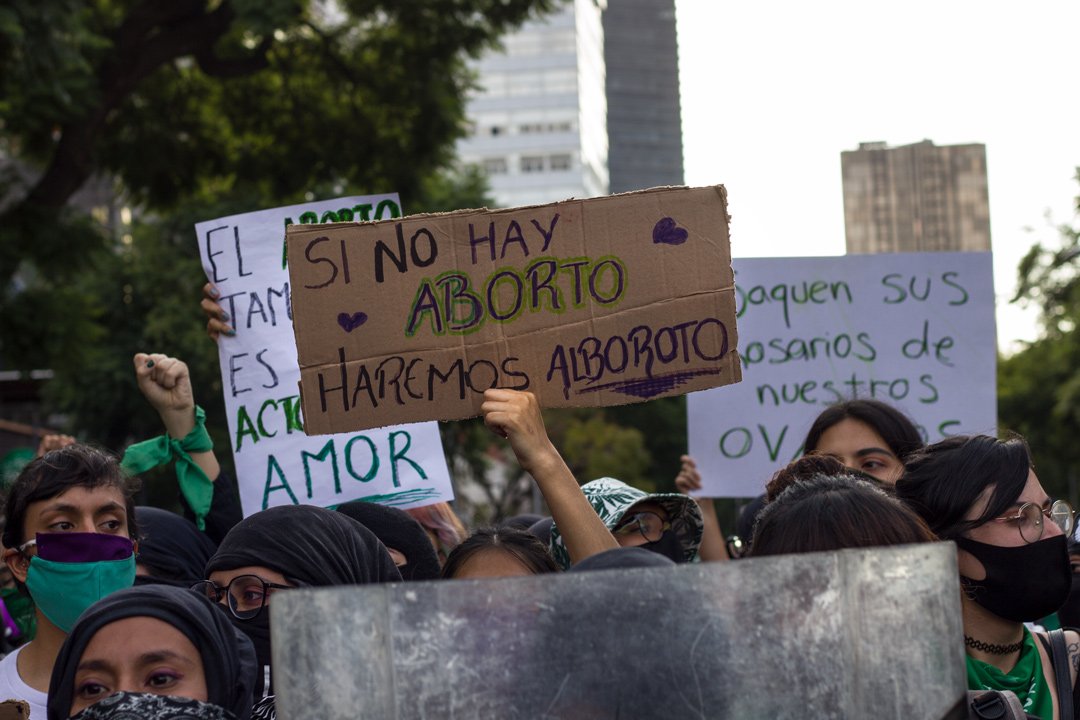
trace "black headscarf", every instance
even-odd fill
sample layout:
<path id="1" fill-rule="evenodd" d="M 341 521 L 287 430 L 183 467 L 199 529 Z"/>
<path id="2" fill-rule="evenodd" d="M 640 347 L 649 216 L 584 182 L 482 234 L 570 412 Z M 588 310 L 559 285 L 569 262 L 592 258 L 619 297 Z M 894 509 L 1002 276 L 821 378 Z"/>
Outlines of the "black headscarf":
<path id="1" fill-rule="evenodd" d="M 230 530 L 205 568 L 205 578 L 214 572 L 248 566 L 262 566 L 279 572 L 293 583 L 304 586 L 330 586 L 401 581 L 401 576 L 380 540 L 366 527 L 346 515 L 315 506 L 299 505 L 286 505 L 268 509 L 247 517 Z"/>
<path id="2" fill-rule="evenodd" d="M 398 568 L 404 581 L 412 581 L 438 579 L 440 575 L 440 566 L 436 551 L 422 525 L 407 513 L 399 509 L 365 501 L 353 501 L 338 506 L 337 510 L 359 522 L 374 533 L 385 546 L 399 551 L 404 554 L 407 564 Z"/>
<path id="3" fill-rule="evenodd" d="M 590 556 L 571 566 L 570 572 L 647 567 L 673 567 L 676 563 L 669 557 L 641 547 L 621 547 L 612 549 Z"/>
<path id="4" fill-rule="evenodd" d="M 333 586 L 401 581 L 401 576 L 384 546 L 370 530 L 346 515 L 315 506 L 285 505 L 258 512 L 241 521 L 230 530 L 205 568 L 205 577 L 216 571 L 226 571 L 249 566 L 262 566 L 281 573 L 288 581 L 297 586 Z M 233 621 L 254 643 L 259 667 L 255 691 L 257 700 L 273 693 L 270 669 L 272 658 L 269 613 L 264 611 L 252 619 Z"/>
<path id="5" fill-rule="evenodd" d="M 204 579 L 203 569 L 216 550 L 216 544 L 196 527 L 192 522 L 177 514 L 153 507 L 140 506 L 135 509 L 139 532 L 138 563 L 151 572 L 151 578 L 141 575 L 136 579 L 137 584 L 149 582 L 161 582 L 189 588 L 194 584 Z"/>
<path id="6" fill-rule="evenodd" d="M 62 646 L 52 671 L 47 706 L 47 720 L 62 720 L 69 717 L 74 695 L 76 669 L 87 646 L 100 629 L 114 622 L 131 617 L 150 617 L 163 621 L 184 634 L 199 651 L 203 663 L 209 703 L 220 706 L 242 720 L 250 717 L 255 679 L 255 653 L 251 642 L 232 625 L 227 614 L 208 600 L 188 590 L 164 585 L 147 585 L 117 591 L 96 603 L 81 615 Z"/>

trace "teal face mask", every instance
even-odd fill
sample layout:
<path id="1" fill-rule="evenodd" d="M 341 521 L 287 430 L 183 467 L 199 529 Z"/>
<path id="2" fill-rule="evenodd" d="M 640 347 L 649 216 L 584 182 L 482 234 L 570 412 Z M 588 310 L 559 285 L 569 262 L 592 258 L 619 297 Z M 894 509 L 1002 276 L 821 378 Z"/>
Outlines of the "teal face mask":
<path id="1" fill-rule="evenodd" d="M 133 553 L 125 559 L 90 562 L 64 562 L 45 560 L 38 556 L 31 558 L 25 583 L 36 605 L 50 622 L 66 633 L 70 632 L 78 617 L 95 602 L 116 591 L 133 585 L 136 572 L 136 559 Z"/>

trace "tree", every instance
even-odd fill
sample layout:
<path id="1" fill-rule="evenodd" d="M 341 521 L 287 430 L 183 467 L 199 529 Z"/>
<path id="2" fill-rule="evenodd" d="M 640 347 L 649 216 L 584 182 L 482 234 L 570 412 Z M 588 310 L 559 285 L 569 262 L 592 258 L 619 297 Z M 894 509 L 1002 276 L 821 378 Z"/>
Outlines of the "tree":
<path id="1" fill-rule="evenodd" d="M 1018 291 L 1012 301 L 1038 305 L 1041 314 L 1042 336 L 1021 351 L 999 362 L 998 399 L 1000 425 L 1026 437 L 1032 448 L 1037 472 L 1044 487 L 1053 496 L 1068 496 L 1075 503 L 1077 499 L 1076 468 L 1080 466 L 1080 445 L 1075 441 L 1080 432 L 1080 227 L 1059 225 L 1057 245 L 1049 247 L 1037 242 L 1020 262 Z"/>
<path id="2" fill-rule="evenodd" d="M 0 189 L 0 332 L 6 362 L 18 366 L 41 366 L 94 340 L 90 327 L 96 310 L 72 286 L 110 239 L 68 203 L 90 177 L 116 178 L 118 192 L 145 211 L 163 213 L 194 197 L 257 196 L 256 208 L 299 201 L 318 185 L 362 192 L 398 191 L 403 197 L 417 195 L 426 177 L 450 161 L 453 141 L 462 133 L 464 96 L 473 79 L 465 63 L 533 13 L 550 9 L 558 0 L 344 0 L 333 4 L 304 0 L 13 0 L 0 9 L 0 154 L 12 160 Z"/>

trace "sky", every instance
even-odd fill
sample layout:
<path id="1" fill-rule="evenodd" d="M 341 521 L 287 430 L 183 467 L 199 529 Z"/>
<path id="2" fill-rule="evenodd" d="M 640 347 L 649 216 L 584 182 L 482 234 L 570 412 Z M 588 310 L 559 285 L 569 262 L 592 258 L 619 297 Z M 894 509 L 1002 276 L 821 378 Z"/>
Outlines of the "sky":
<path id="1" fill-rule="evenodd" d="M 1006 353 L 1038 335 L 1037 313 L 1008 303 L 1016 284 L 1016 265 L 1034 242 L 1057 243 L 1056 224 L 1076 222 L 1076 169 L 1080 164 L 1080 59 L 1080 3 L 1070 0 L 1008 3 L 944 0 L 895 3 L 837 0 L 818 2 L 728 2 L 721 0 L 676 0 L 686 184 L 724 184 L 728 191 L 734 257 L 833 255 L 845 252 L 840 153 L 868 140 L 902 145 L 929 139 L 939 145 L 980 142 L 986 145 L 999 345 Z"/>

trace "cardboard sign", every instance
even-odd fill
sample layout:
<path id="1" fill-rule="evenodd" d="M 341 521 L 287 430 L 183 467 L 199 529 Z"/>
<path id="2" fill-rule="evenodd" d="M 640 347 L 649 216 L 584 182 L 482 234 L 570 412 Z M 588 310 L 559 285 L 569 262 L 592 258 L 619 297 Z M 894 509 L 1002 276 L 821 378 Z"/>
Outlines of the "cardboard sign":
<path id="1" fill-rule="evenodd" d="M 455 419 L 478 414 L 484 391 L 492 386 L 532 391 L 544 407 L 618 405 L 727 384 L 740 380 L 725 191 L 717 188 L 666 188 L 595 199 L 497 211 L 470 211 L 362 224 L 289 227 L 288 241 L 303 403 L 308 433 L 340 432 L 428 419 Z"/>
<path id="2" fill-rule="evenodd" d="M 401 216 L 395 194 L 337 199 L 238 215 L 196 224 L 196 230 L 205 273 L 221 294 L 220 303 L 229 316 L 235 337 L 221 336 L 218 342 L 226 407 L 243 509 L 246 516 L 271 506 L 294 503 L 330 506 L 361 498 L 405 508 L 452 499 L 453 493 L 437 427 L 434 423 L 391 428 L 363 434 L 345 434 L 314 440 L 303 433 L 298 386 L 300 374 L 296 359 L 284 241 L 286 224 L 324 222 Z"/>
<path id="3" fill-rule="evenodd" d="M 811 258 L 735 259 L 741 349 L 746 382 L 722 393 L 696 393 L 688 398 L 689 448 L 703 475 L 706 496 L 747 497 L 758 495 L 776 470 L 801 455 L 806 433 L 820 412 L 832 403 L 855 398 L 875 398 L 902 410 L 919 426 L 925 440 L 933 442 L 952 434 L 996 433 L 996 347 L 991 257 L 990 253 L 913 253 Z"/>

